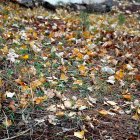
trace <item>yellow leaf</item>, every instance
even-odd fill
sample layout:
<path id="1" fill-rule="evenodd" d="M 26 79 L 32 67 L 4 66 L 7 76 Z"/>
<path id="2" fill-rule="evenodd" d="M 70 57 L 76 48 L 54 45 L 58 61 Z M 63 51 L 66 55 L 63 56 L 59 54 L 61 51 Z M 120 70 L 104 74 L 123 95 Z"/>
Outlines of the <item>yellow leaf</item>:
<path id="1" fill-rule="evenodd" d="M 5 46 L 2 50 L 1 48 L 2 53 L 7 54 L 8 52 L 9 51 L 7 46 Z"/>
<path id="2" fill-rule="evenodd" d="M 36 80 L 34 82 L 33 80 L 30 84 L 32 89 L 33 88 L 34 89 L 42 85 L 42 82 L 40 80 Z"/>
<path id="3" fill-rule="evenodd" d="M 64 112 L 60 112 L 62 111 L 56 113 L 57 118 L 58 117 L 63 117 L 65 115 Z"/>
<path id="4" fill-rule="evenodd" d="M 67 81 L 68 79 L 68 78 L 63 72 L 60 77 L 61 80 Z"/>
<path id="5" fill-rule="evenodd" d="M 100 110 L 99 113 L 100 115 L 104 116 L 108 115 L 108 111 L 104 110 Z"/>
<path id="6" fill-rule="evenodd" d="M 82 85 L 83 84 L 82 80 L 75 80 L 73 84 Z"/>
<path id="7" fill-rule="evenodd" d="M 7 127 L 8 127 L 12 125 L 12 121 L 11 120 L 6 118 L 4 122 L 2 123 Z"/>
<path id="8" fill-rule="evenodd" d="M 34 99 L 35 103 L 36 104 L 40 104 L 46 99 L 48 98 L 45 96 L 41 97 L 37 97 Z"/>
<path id="9" fill-rule="evenodd" d="M 79 49 L 75 48 L 73 50 L 73 54 L 76 55 L 77 55 L 78 52 L 79 54 Z"/>
<path id="10" fill-rule="evenodd" d="M 115 78 L 118 80 L 122 80 L 124 76 L 124 73 L 122 69 L 118 71 L 115 73 Z"/>
<path id="11" fill-rule="evenodd" d="M 1 78 L 0 79 L 0 88 L 3 84 L 3 82 Z"/>
<path id="12" fill-rule="evenodd" d="M 27 107 L 28 103 L 28 100 L 26 98 L 22 97 L 20 100 L 20 107 L 23 108 Z"/>
<path id="13" fill-rule="evenodd" d="M 78 66 L 78 68 L 81 74 L 86 74 L 87 73 L 86 69 L 87 71 L 87 67 L 83 65 L 79 65 L 81 66 Z"/>
<path id="14" fill-rule="evenodd" d="M 37 36 L 37 33 L 35 32 L 33 32 L 33 36 L 36 40 Z"/>
<path id="15" fill-rule="evenodd" d="M 132 98 L 133 97 L 129 94 L 124 94 L 126 95 L 122 95 L 124 99 L 129 100 L 129 102 Z"/>
<path id="16" fill-rule="evenodd" d="M 83 139 L 84 137 L 85 131 L 83 129 L 82 131 L 74 132 L 74 136 L 78 138 Z"/>
<path id="17" fill-rule="evenodd" d="M 135 121 L 139 120 L 139 117 L 137 113 L 134 113 L 136 114 L 132 116 L 132 119 L 137 120 Z"/>
<path id="18" fill-rule="evenodd" d="M 78 54 L 77 52 L 77 55 L 76 59 L 78 60 L 82 60 L 84 56 L 83 54 L 79 52 Z"/>
<path id="19" fill-rule="evenodd" d="M 29 91 L 30 90 L 29 86 L 28 86 L 24 85 L 26 86 L 21 86 L 21 90 L 22 92 Z"/>
<path id="20" fill-rule="evenodd" d="M 26 55 L 22 56 L 22 59 L 26 60 L 29 59 L 29 55 Z"/>
<path id="21" fill-rule="evenodd" d="M 26 49 L 28 47 L 26 45 L 22 45 L 21 48 Z"/>

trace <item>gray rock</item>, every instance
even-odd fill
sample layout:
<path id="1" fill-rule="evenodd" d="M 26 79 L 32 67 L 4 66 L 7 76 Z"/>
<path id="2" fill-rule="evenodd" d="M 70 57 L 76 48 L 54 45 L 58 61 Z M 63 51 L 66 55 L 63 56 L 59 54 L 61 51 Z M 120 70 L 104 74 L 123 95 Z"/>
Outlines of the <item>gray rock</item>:
<path id="1" fill-rule="evenodd" d="M 61 6 L 66 5 L 64 6 L 68 6 L 74 10 L 79 10 L 89 12 L 102 12 L 100 13 L 108 12 L 110 11 L 113 5 L 113 0 L 15 0 L 22 5 L 27 6 L 25 7 L 29 7 L 40 6 L 40 5 L 46 8 L 47 9 L 49 9 L 55 11 L 57 7 L 61 4 Z"/>
<path id="2" fill-rule="evenodd" d="M 32 0 L 17 0 L 15 1 L 21 5 L 25 6 L 26 7 L 34 7 L 34 1 Z"/>

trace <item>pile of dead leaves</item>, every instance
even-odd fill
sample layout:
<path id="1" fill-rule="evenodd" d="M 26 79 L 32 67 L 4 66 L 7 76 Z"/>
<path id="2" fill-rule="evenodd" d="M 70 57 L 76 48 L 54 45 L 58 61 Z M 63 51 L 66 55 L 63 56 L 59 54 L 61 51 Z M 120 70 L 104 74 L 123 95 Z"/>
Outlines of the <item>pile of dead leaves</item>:
<path id="1" fill-rule="evenodd" d="M 1 121 L 0 134 L 0 138 L 27 139 L 37 139 L 37 138 L 53 140 L 66 139 L 81 139 L 85 140 L 96 139 L 120 139 L 135 139 L 139 138 L 140 100 L 140 72 L 140 30 L 140 26 L 137 13 L 124 13 L 120 11 L 113 11 L 105 15 L 95 14 L 89 15 L 85 13 L 68 13 L 60 10 L 55 13 L 48 12 L 41 8 L 33 9 L 26 9 L 10 3 L 0 3 L 0 92 L 0 105 L 1 113 L 0 117 Z"/>

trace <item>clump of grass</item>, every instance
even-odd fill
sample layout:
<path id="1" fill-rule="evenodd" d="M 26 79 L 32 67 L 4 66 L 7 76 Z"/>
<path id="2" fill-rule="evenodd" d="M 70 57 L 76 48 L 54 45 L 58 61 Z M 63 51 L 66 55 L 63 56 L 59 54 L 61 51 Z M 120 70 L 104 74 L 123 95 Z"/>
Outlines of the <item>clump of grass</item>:
<path id="1" fill-rule="evenodd" d="M 89 14 L 85 12 L 80 12 L 80 16 L 81 22 L 83 29 L 85 28 L 85 30 L 89 30 L 90 22 L 89 18 Z"/>
<path id="2" fill-rule="evenodd" d="M 121 25 L 125 23 L 126 22 L 126 18 L 125 18 L 124 14 L 119 14 L 118 19 L 118 23 Z"/>

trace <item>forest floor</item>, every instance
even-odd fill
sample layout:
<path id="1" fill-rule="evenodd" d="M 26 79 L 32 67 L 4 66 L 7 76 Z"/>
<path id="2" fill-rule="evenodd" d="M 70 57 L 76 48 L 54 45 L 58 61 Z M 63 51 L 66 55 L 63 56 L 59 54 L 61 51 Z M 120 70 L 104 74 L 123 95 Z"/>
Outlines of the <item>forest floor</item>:
<path id="1" fill-rule="evenodd" d="M 0 5 L 0 98 L 0 140 L 8 140 L 12 139 L 17 140 L 76 140 L 80 139 L 85 140 L 140 140 L 140 29 L 140 17 L 139 6 L 130 5 L 130 3 L 125 2 L 118 8 L 114 8 L 111 12 L 102 14 L 98 13 L 91 14 L 74 12 L 68 12 L 63 9 L 58 9 L 56 14 L 41 8 L 28 9 L 20 6 L 17 4 L 1 2 Z"/>

